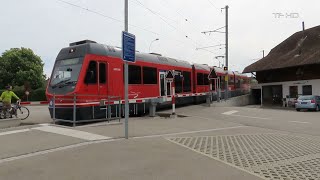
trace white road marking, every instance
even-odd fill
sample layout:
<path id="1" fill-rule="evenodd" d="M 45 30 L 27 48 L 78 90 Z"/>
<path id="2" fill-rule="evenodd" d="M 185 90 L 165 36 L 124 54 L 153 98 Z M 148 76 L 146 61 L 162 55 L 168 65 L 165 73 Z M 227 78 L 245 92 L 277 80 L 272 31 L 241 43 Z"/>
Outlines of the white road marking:
<path id="1" fill-rule="evenodd" d="M 240 111 L 233 110 L 232 111 L 228 111 L 221 114 L 228 115 L 230 115 L 238 112 Z"/>
<path id="2" fill-rule="evenodd" d="M 124 123 L 122 122 L 109 122 L 111 123 L 104 122 L 100 122 L 102 123 L 98 123 L 86 125 L 78 126 L 82 128 L 83 127 L 90 127 L 105 126 L 116 125 L 120 125 Z"/>
<path id="3" fill-rule="evenodd" d="M 73 137 L 85 140 L 93 141 L 94 140 L 99 140 L 110 139 L 111 137 L 104 136 L 95 134 L 82 131 L 65 128 L 53 126 L 42 126 L 40 127 L 32 128 L 32 129 L 41 131 L 53 133 L 57 134 L 62 135 Z"/>
<path id="4" fill-rule="evenodd" d="M 51 124 L 47 123 L 43 123 L 38 125 L 42 126 L 49 126 Z"/>
<path id="5" fill-rule="evenodd" d="M 270 120 L 270 118 L 257 117 L 251 116 L 237 115 L 235 115 L 231 114 L 230 116 L 242 117 L 249 118 L 257 119 Z"/>
<path id="6" fill-rule="evenodd" d="M 230 127 L 218 128 L 212 129 L 208 129 L 192 131 L 188 131 L 175 133 L 161 134 L 155 135 L 141 136 L 137 137 L 133 137 L 134 139 L 147 138 L 159 137 L 168 136 L 178 135 L 187 134 L 197 133 L 206 132 L 216 131 L 221 130 L 225 130 L 239 128 L 248 127 L 246 126 L 234 126 Z"/>
<path id="7" fill-rule="evenodd" d="M 237 115 L 233 114 L 238 112 L 240 111 L 233 110 L 232 111 L 228 111 L 221 114 L 231 116 L 242 117 L 249 118 L 258 119 L 262 119 L 267 120 L 271 118 L 256 117 L 252 116 Z"/>
<path id="8" fill-rule="evenodd" d="M 296 123 L 309 124 L 310 122 L 296 121 L 289 121 L 287 122 Z"/>
<path id="9" fill-rule="evenodd" d="M 0 159 L 0 164 L 7 162 L 9 162 L 17 160 L 23 159 L 40 155 L 48 154 L 49 153 L 56 152 L 64 150 L 66 150 L 79 147 L 88 145 L 101 143 L 108 142 L 116 141 L 116 139 L 108 139 L 106 140 L 92 141 L 86 142 L 70 145 L 60 147 L 46 150 L 35 152 L 30 153 L 17 156 L 10 157 L 2 159 Z M 122 139 L 117 139 L 120 140 Z"/>
<path id="10" fill-rule="evenodd" d="M 16 130 L 4 132 L 0 133 L 0 136 L 8 135 L 13 134 L 21 133 L 30 131 L 30 129 L 22 129 L 20 130 Z"/>

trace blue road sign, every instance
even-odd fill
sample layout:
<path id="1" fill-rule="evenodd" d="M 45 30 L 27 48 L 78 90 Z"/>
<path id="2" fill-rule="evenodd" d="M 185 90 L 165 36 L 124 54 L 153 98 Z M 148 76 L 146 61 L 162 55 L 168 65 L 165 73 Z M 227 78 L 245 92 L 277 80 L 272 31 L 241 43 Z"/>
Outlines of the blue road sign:
<path id="1" fill-rule="evenodd" d="M 135 35 L 131 34 L 127 32 L 123 31 L 122 34 L 122 58 L 124 61 L 135 62 Z"/>

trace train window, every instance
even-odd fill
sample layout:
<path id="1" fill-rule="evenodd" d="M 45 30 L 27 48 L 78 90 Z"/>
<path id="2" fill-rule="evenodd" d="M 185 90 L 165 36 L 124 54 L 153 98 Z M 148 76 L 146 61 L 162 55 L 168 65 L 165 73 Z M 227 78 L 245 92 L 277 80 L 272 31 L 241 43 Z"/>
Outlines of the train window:
<path id="1" fill-rule="evenodd" d="M 157 84 L 157 69 L 155 68 L 147 67 L 143 67 L 143 83 L 146 84 Z"/>
<path id="2" fill-rule="evenodd" d="M 201 73 L 197 73 L 197 85 L 204 85 L 203 78 L 203 74 Z"/>
<path id="3" fill-rule="evenodd" d="M 176 75 L 175 76 L 174 82 L 175 80 L 175 92 L 178 93 L 182 93 L 182 81 L 183 79 L 181 75 L 182 75 L 180 71 L 175 71 Z"/>
<path id="4" fill-rule="evenodd" d="M 184 71 L 183 74 L 183 92 L 191 92 L 191 72 L 188 72 Z"/>
<path id="5" fill-rule="evenodd" d="M 106 64 L 104 63 L 99 63 L 99 83 L 103 83 L 102 84 L 106 83 Z"/>
<path id="6" fill-rule="evenodd" d="M 131 84 L 141 84 L 141 67 L 139 66 L 133 65 L 129 65 L 128 71 L 129 69 L 128 79 L 129 79 L 128 83 Z"/>
<path id="7" fill-rule="evenodd" d="M 93 84 L 97 83 L 97 62 L 95 61 L 90 61 L 87 71 L 85 79 L 85 83 L 88 84 Z"/>
<path id="8" fill-rule="evenodd" d="M 209 83 L 208 74 L 204 74 L 203 76 L 204 80 L 204 85 L 209 85 Z"/>

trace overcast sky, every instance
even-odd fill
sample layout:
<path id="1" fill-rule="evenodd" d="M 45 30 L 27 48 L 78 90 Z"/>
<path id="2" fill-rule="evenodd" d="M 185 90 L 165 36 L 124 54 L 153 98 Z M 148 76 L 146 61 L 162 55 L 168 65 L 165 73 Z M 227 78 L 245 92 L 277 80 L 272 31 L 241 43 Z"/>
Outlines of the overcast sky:
<path id="1" fill-rule="evenodd" d="M 213 30 L 225 26 L 225 11 L 220 12 L 222 7 L 229 4 L 229 67 L 233 70 L 242 71 L 244 67 L 252 63 L 258 58 L 262 58 L 262 50 L 266 50 L 266 54 L 275 46 L 297 31 L 302 29 L 301 24 L 304 20 L 307 28 L 319 25 L 320 10 L 319 10 L 320 0 L 269 0 L 147 0 L 129 0 L 129 31 L 137 36 L 137 50 L 144 52 L 149 52 L 150 43 L 157 38 L 161 39 L 152 44 L 151 51 L 170 57 L 203 64 L 216 65 L 220 63 L 213 57 L 224 55 L 225 51 L 223 46 L 210 48 L 203 50 L 196 50 L 196 48 L 224 44 L 225 34 L 220 33 L 202 34 L 201 31 Z M 93 40 L 100 43 L 121 47 L 121 32 L 124 28 L 123 22 L 124 16 L 123 0 L 62 0 L 99 13 L 99 15 L 57 0 L 11 0 L 1 2 L 0 9 L 0 53 L 11 48 L 20 47 L 30 48 L 41 57 L 45 64 L 45 73 L 49 75 L 52 70 L 54 61 L 61 48 L 66 47 L 69 43 L 85 39 Z M 280 13 L 284 16 L 278 15 L 273 13 Z M 224 59 L 218 59 L 223 63 Z"/>

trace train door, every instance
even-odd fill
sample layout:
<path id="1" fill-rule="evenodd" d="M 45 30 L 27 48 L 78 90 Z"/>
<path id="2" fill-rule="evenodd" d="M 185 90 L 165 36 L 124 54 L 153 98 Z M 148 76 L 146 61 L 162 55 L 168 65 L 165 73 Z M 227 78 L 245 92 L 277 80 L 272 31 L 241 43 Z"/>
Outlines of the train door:
<path id="1" fill-rule="evenodd" d="M 171 95 L 171 82 L 168 82 L 165 77 L 166 77 L 166 72 L 164 71 L 160 71 L 159 74 L 159 84 L 160 96 L 164 96 Z"/>
<path id="2" fill-rule="evenodd" d="M 99 67 L 98 65 L 99 69 L 98 71 L 99 75 L 99 95 L 102 95 L 104 97 L 108 95 L 108 91 L 107 87 L 108 85 L 107 79 L 108 75 L 107 64 L 103 62 L 99 62 Z"/>
<path id="3" fill-rule="evenodd" d="M 85 81 L 85 85 L 83 91 L 84 89 L 85 94 L 90 95 L 94 95 L 99 93 L 98 82 L 98 63 L 95 61 L 90 61 L 86 72 Z"/>

